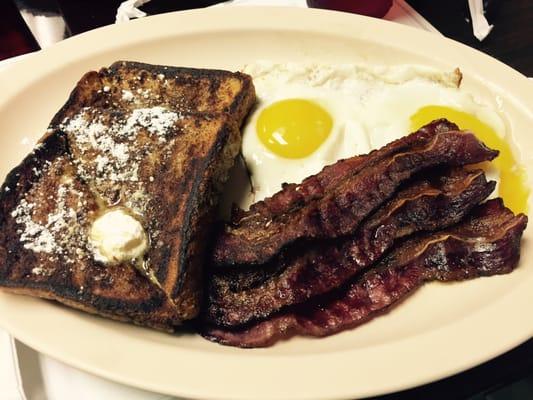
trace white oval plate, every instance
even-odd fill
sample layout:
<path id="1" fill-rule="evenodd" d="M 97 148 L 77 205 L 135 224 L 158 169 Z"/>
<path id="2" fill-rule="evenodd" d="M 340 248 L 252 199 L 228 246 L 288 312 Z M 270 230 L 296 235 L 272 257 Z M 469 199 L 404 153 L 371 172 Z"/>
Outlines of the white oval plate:
<path id="1" fill-rule="evenodd" d="M 169 335 L 92 316 L 49 302 L 33 298 L 0 293 L 0 325 L 24 342 L 38 350 L 79 368 L 127 384 L 159 392 L 193 398 L 228 399 L 319 399 L 350 398 L 381 394 L 423 384 L 461 371 L 501 354 L 531 337 L 533 332 L 533 314 L 529 308 L 533 301 L 532 231 L 527 229 L 523 242 L 523 256 L 519 268 L 511 274 L 456 284 L 430 284 L 418 291 L 394 311 L 357 329 L 322 339 L 295 338 L 267 349 L 244 350 L 217 345 L 191 334 Z M 122 59 L 173 65 L 236 69 L 245 63 L 259 59 L 312 62 L 367 62 L 383 64 L 420 63 L 446 69 L 460 67 L 464 74 L 464 88 L 500 109 L 509 123 L 519 158 L 533 176 L 533 154 L 520 154 L 519 149 L 531 149 L 533 86 L 524 76 L 488 56 L 445 38 L 393 23 L 347 14 L 305 9 L 244 7 L 240 8 L 217 8 L 168 14 L 101 29 L 75 37 L 8 67 L 0 73 L 0 122 L 1 176 L 5 175 L 30 149 L 83 73 Z"/>

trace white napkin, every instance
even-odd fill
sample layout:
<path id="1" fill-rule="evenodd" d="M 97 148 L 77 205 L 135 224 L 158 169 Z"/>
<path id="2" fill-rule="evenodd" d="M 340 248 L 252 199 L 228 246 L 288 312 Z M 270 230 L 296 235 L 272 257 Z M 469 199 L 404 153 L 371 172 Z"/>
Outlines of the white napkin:
<path id="1" fill-rule="evenodd" d="M 25 400 L 25 398 L 19 373 L 18 358 L 17 360 L 14 344 L 14 340 L 7 332 L 0 330 L 0 384 L 1 398 L 7 400 Z"/>
<path id="2" fill-rule="evenodd" d="M 41 48 L 45 48 L 65 38 L 66 24 L 63 18 L 58 15 L 37 15 L 27 10 L 21 10 L 21 15 Z"/>
<path id="3" fill-rule="evenodd" d="M 151 0 L 129 0 L 121 3 L 117 10 L 115 23 L 119 23 L 126 22 L 133 18 L 138 18 L 146 16 L 147 14 L 138 8 L 144 4 L 149 2 Z"/>
<path id="4" fill-rule="evenodd" d="M 468 0 L 468 3 L 471 16 L 473 31 L 474 36 L 480 41 L 484 40 L 492 30 L 493 26 L 489 24 L 484 14 L 483 0 Z"/>
<path id="5" fill-rule="evenodd" d="M 39 360 L 41 367 L 47 400 L 69 400 L 74 399 L 73 393 L 76 393 L 75 400 L 113 400 L 117 399 L 140 400 L 164 400 L 177 399 L 171 396 L 164 395 L 146 391 L 123 385 L 101 378 L 74 368 L 44 355 L 39 355 Z"/>
<path id="6" fill-rule="evenodd" d="M 137 389 L 110 381 L 79 370 L 49 357 L 35 352 L 19 342 L 15 341 L 6 333 L 0 329 L 0 400 L 72 400 L 74 393 L 77 400 L 114 400 L 118 399 L 139 400 L 153 400 L 176 399 L 171 397 Z M 403 0 L 394 0 L 393 6 L 384 19 L 412 26 L 433 32 L 438 32 L 434 27 Z M 305 0 L 234 0 L 214 6 L 241 6 L 264 5 L 307 7 Z M 129 0 L 122 3 L 117 11 L 116 22 L 125 22 L 132 18 L 144 17 L 146 14 L 137 8 L 151 0 Z M 26 399 L 22 390 L 22 383 L 27 392 L 28 398 Z M 17 358 L 20 354 L 20 375 Z M 35 378 L 38 373 L 39 379 Z"/>

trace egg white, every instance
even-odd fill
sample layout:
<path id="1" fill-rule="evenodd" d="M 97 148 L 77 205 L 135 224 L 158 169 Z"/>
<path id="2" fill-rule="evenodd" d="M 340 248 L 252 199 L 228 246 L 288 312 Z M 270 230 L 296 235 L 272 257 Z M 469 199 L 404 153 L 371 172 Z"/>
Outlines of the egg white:
<path id="1" fill-rule="evenodd" d="M 310 175 L 317 173 L 325 166 L 341 158 L 345 158 L 356 154 L 367 153 L 370 149 L 368 141 L 363 128 L 357 121 L 350 119 L 351 109 L 347 104 L 342 102 L 334 92 L 292 85 L 288 90 L 281 88 L 272 96 L 261 96 L 256 110 L 243 130 L 243 155 L 250 173 L 256 201 L 272 195 L 280 189 L 282 182 L 298 182 Z M 278 156 L 265 147 L 258 137 L 256 130 L 257 119 L 263 109 L 276 101 L 288 98 L 298 98 L 312 100 L 329 112 L 333 119 L 333 126 L 330 134 L 318 149 L 307 157 L 298 159 L 291 159 Z"/>
<path id="2" fill-rule="evenodd" d="M 505 125 L 498 113 L 489 106 L 476 102 L 471 95 L 459 89 L 460 76 L 456 71 L 444 72 L 422 66 L 410 65 L 395 66 L 325 65 L 291 63 L 279 64 L 268 62 L 259 62 L 245 66 L 244 71 L 253 77 L 258 99 L 258 104 L 243 130 L 242 152 L 251 176 L 254 194 L 246 204 L 241 204 L 246 208 L 251 202 L 262 200 L 280 190 L 282 183 L 300 182 L 307 176 L 317 173 L 325 166 L 344 158 L 366 153 L 410 133 L 410 117 L 419 109 L 428 105 L 450 106 L 474 115 L 490 126 L 501 136 L 505 136 Z M 332 132 L 322 145 L 313 153 L 307 157 L 299 159 L 288 159 L 272 153 L 259 140 L 256 130 L 257 119 L 263 109 L 277 101 L 290 98 L 306 99 L 316 102 L 329 112 L 333 120 Z M 498 171 L 490 171 L 488 178 L 498 179 Z"/>

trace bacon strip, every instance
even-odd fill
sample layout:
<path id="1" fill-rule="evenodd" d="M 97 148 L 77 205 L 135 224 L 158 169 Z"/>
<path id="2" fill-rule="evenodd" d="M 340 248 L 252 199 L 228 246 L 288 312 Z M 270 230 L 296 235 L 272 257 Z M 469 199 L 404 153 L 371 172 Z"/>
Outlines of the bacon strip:
<path id="1" fill-rule="evenodd" d="M 501 199 L 495 199 L 478 206 L 465 221 L 454 227 L 438 232 L 422 235 L 405 242 L 372 269 L 342 288 L 323 297 L 289 309 L 270 318 L 235 330 L 205 326 L 203 334 L 207 339 L 227 345 L 243 347 L 264 347 L 295 335 L 324 336 L 357 326 L 387 311 L 424 283 L 432 280 L 456 281 L 511 272 L 518 264 L 520 252 L 520 238 L 527 224 L 527 217 L 522 214 L 516 216 L 503 206 Z"/>
<path id="2" fill-rule="evenodd" d="M 360 155 L 339 161 L 332 165 L 325 166 L 322 171 L 305 179 L 299 184 L 292 183 L 283 185 L 282 190 L 270 197 L 258 202 L 254 203 L 246 213 L 237 213 L 233 215 L 232 224 L 238 224 L 244 217 L 250 225 L 252 221 L 265 222 L 287 212 L 295 211 L 310 201 L 321 198 L 344 180 L 388 156 L 407 150 L 412 146 L 427 143 L 435 134 L 459 129 L 457 125 L 445 119 L 438 119 L 424 126 L 414 133 L 394 141 L 383 147 L 368 154 Z"/>
<path id="3" fill-rule="evenodd" d="M 261 264 L 268 261 L 286 246 L 300 239 L 333 238 L 352 233 L 364 218 L 393 194 L 401 183 L 407 180 L 420 170 L 444 164 L 457 166 L 491 160 L 499 153 L 488 148 L 471 133 L 458 131 L 439 132 L 422 144 L 418 143 L 397 153 L 391 154 L 374 163 L 370 162 L 381 151 L 370 153 L 367 167 L 342 181 L 322 197 L 310 201 L 298 209 L 281 214 L 263 223 L 253 218 L 242 217 L 237 226 L 227 226 L 225 232 L 218 237 L 214 249 L 214 264 Z"/>
<path id="4" fill-rule="evenodd" d="M 362 224 L 353 236 L 315 243 L 305 243 L 278 257 L 269 265 L 249 268 L 245 271 L 239 270 L 233 273 L 218 273 L 211 277 L 205 318 L 216 325 L 228 326 L 241 325 L 255 319 L 264 318 L 283 307 L 303 302 L 314 296 L 325 293 L 341 285 L 360 271 L 374 263 L 400 239 L 419 231 L 441 229 L 458 222 L 477 204 L 488 196 L 494 190 L 495 182 L 487 182 L 482 170 L 469 171 L 459 168 L 443 171 L 434 171 L 433 175 L 413 182 Z"/>

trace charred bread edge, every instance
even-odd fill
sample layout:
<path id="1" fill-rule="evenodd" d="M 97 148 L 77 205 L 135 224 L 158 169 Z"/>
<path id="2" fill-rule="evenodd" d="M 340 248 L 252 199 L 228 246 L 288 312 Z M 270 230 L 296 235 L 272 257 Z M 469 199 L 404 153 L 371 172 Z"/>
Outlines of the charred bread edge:
<path id="1" fill-rule="evenodd" d="M 116 72 L 122 67 L 133 69 L 145 70 L 155 74 L 162 74 L 168 79 L 175 79 L 177 74 L 187 74 L 193 77 L 204 78 L 208 78 L 217 86 L 209 88 L 213 91 L 217 89 L 219 84 L 218 78 L 238 78 L 242 83 L 242 87 L 233 102 L 225 112 L 235 115 L 235 119 L 239 125 L 242 123 L 255 99 L 255 91 L 253 87 L 253 82 L 250 76 L 241 72 L 233 72 L 225 70 L 215 69 L 204 69 L 185 67 L 178 67 L 149 64 L 133 61 L 116 61 L 107 69 L 111 72 Z"/>
<path id="2" fill-rule="evenodd" d="M 82 301 L 90 301 L 103 309 L 93 309 L 92 313 L 100 312 L 115 319 L 128 320 L 133 318 L 125 316 L 119 318 L 106 313 L 106 310 L 122 310 L 146 312 L 155 310 L 163 304 L 164 295 L 162 291 L 157 290 L 149 299 L 139 302 L 127 302 L 99 296 L 94 296 L 84 292 L 82 295 L 72 288 L 67 286 L 50 286 L 46 283 L 30 282 L 26 283 L 7 281 L 8 270 L 0 269 L 0 283 L 3 289 L 13 292 L 22 293 L 57 300 L 83 310 L 88 310 L 87 304 Z M 24 193 L 31 189 L 38 178 L 33 171 L 34 167 L 39 172 L 47 161 L 52 161 L 62 155 L 68 156 L 66 139 L 60 132 L 55 134 L 45 134 L 39 143 L 31 153 L 27 155 L 19 165 L 10 171 L 0 189 L 0 225 L 4 224 L 8 214 L 20 200 Z M 0 248 L 0 262 L 5 264 L 9 254 L 3 244 Z M 19 181 L 23 186 L 17 190 Z M 6 192 L 6 187 L 11 188 Z"/>
<path id="3" fill-rule="evenodd" d="M 213 185 L 217 182 L 210 182 L 214 177 L 214 173 L 208 173 L 210 168 L 223 167 L 220 165 L 223 160 L 222 154 L 227 146 L 231 146 L 231 140 L 233 135 L 240 135 L 239 127 L 231 120 L 226 120 L 218 132 L 216 141 L 208 153 L 195 168 L 195 175 L 188 199 L 199 199 L 202 192 L 208 196 L 213 189 Z M 171 291 L 170 295 L 173 299 L 179 294 L 183 286 L 185 280 L 184 275 L 189 268 L 189 257 L 191 256 L 187 250 L 190 249 L 191 243 L 194 243 L 197 226 L 190 226 L 194 218 L 205 218 L 206 216 L 200 214 L 200 205 L 195 200 L 187 201 L 182 230 L 182 240 L 179 253 L 179 265 L 183 267 L 180 269 L 176 285 Z M 163 267 L 165 277 L 168 264 Z M 229 169 L 223 172 L 226 177 L 229 172 Z M 233 152 L 235 157 L 238 152 L 238 148 Z M 234 156 L 230 164 L 234 163 Z M 205 197 L 201 200 L 207 200 Z"/>
<path id="4" fill-rule="evenodd" d="M 80 84 L 91 76 L 105 71 L 116 72 L 121 67 L 144 69 L 153 73 L 162 73 L 168 78 L 174 78 L 177 73 L 184 73 L 199 77 L 214 78 L 218 77 L 239 78 L 243 85 L 230 107 L 227 113 L 215 114 L 210 117 L 224 116 L 228 119 L 224 124 L 218 134 L 216 142 L 208 155 L 203 161 L 201 171 L 206 171 L 226 145 L 235 129 L 239 135 L 239 128 L 255 100 L 255 92 L 251 76 L 238 72 L 234 73 L 229 71 L 212 69 L 202 69 L 153 65 L 139 62 L 117 61 L 107 68 L 102 68 L 100 72 L 92 71 L 87 72 L 81 77 L 64 104 L 55 114 L 49 125 L 53 132 L 47 132 L 40 140 L 40 145 L 36 148 L 16 167 L 8 174 L 1 188 L 0 203 L 5 204 L 6 200 L 15 196 L 17 203 L 21 192 L 13 190 L 6 192 L 5 187 L 14 188 L 20 179 L 20 172 L 25 169 L 35 167 L 39 169 L 42 165 L 44 159 L 52 159 L 62 153 L 70 157 L 68 149 L 68 142 L 59 127 L 71 107 L 80 103 L 79 98 Z M 76 308 L 95 313 L 99 312 L 111 318 L 124 321 L 131 318 L 108 314 L 103 311 L 90 308 L 85 304 L 76 302 L 72 296 L 71 290 L 44 287 L 32 283 L 23 287 L 4 282 L 5 277 L 0 270 L 0 282 L 10 291 L 35 295 L 34 290 L 48 290 L 49 292 L 38 293 L 38 296 L 63 302 Z M 170 294 L 172 299 L 181 291 L 184 284 L 184 275 L 187 271 L 189 255 L 185 250 L 193 239 L 192 233 L 188 228 L 195 205 L 189 202 L 186 211 L 183 236 L 179 262 L 182 267 L 179 272 L 177 283 Z M 131 303 L 126 303 L 120 300 L 103 299 L 97 303 L 108 309 L 115 309 Z M 160 306 L 163 301 L 155 296 L 149 300 L 135 305 L 136 307 L 154 309 Z M 191 193 L 197 193 L 202 185 L 209 184 L 202 179 L 203 174 L 196 174 Z M 33 180 L 28 178 L 24 192 L 30 189 L 33 184 Z M 6 219 L 2 209 L 0 217 L 0 223 Z M 0 249 L 3 253 L 0 257 L 8 257 L 6 249 Z M 161 329 L 163 325 L 150 325 Z M 205 112 L 196 114 L 208 117 Z M 164 265 L 165 274 L 169 265 Z M 164 326 L 164 330 L 169 330 L 168 326 Z M 77 299 L 80 295 L 76 291 Z"/>
<path id="5" fill-rule="evenodd" d="M 141 318 L 117 314 L 93 307 L 88 306 L 86 303 L 79 302 L 60 293 L 51 292 L 46 289 L 35 287 L 21 287 L 14 286 L 1 288 L 10 293 L 29 295 L 34 297 L 36 296 L 44 299 L 56 301 L 78 310 L 84 311 L 97 316 L 103 317 L 122 322 L 131 322 L 137 325 L 150 327 L 168 332 L 174 332 L 175 324 L 170 322 L 166 323 L 162 321 L 158 322 L 154 320 L 148 320 L 142 318 L 145 311 L 141 309 L 137 310 Z M 115 307 L 122 307 L 122 302 L 113 302 Z M 152 305 L 154 301 L 140 303 L 141 307 L 145 304 Z M 161 302 L 158 304 L 153 304 L 157 307 L 163 303 Z M 99 305 L 100 303 L 95 303 Z"/>

